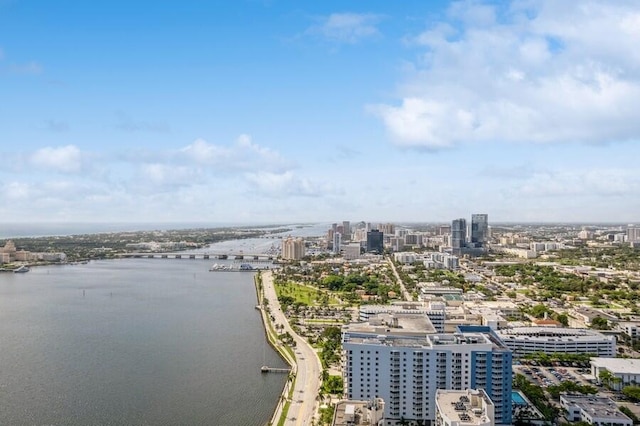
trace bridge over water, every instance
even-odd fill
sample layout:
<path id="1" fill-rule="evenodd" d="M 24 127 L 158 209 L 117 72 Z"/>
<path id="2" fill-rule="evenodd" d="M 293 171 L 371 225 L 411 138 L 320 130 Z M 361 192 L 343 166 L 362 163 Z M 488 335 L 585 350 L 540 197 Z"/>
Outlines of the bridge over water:
<path id="1" fill-rule="evenodd" d="M 254 261 L 272 261 L 276 259 L 278 255 L 266 253 L 254 253 L 232 252 L 214 252 L 192 253 L 179 252 L 177 253 L 159 253 L 142 252 L 138 253 L 124 253 L 119 255 L 119 257 L 124 258 L 175 259 L 199 259 L 203 260 L 214 259 L 251 260 Z"/>

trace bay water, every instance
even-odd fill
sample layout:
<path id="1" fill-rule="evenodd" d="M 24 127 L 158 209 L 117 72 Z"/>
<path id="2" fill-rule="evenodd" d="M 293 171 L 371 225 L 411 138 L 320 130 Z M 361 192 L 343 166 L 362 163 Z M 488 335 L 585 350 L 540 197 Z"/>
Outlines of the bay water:
<path id="1" fill-rule="evenodd" d="M 185 259 L 121 259 L 74 265 L 33 267 L 29 273 L 0 273 L 0 425 L 263 425 L 271 418 L 287 375 L 260 373 L 260 366 L 286 367 L 284 363 L 265 341 L 264 331 L 258 309 L 252 272 L 209 272 L 212 261 Z"/>

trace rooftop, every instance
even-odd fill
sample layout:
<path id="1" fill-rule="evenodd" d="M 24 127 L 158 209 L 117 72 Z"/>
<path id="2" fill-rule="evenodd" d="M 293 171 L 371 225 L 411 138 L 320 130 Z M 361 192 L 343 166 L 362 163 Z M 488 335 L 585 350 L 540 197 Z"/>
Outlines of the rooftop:
<path id="1" fill-rule="evenodd" d="M 611 340 L 616 338 L 612 336 L 606 336 L 597 331 L 589 329 L 568 328 L 546 327 L 520 327 L 503 329 L 498 331 L 498 335 L 505 341 L 517 339 L 526 339 L 534 341 L 561 341 L 565 342 L 574 341 L 584 341 L 584 342 L 596 340 Z"/>
<path id="2" fill-rule="evenodd" d="M 420 315 L 399 313 L 378 313 L 368 321 L 349 324 L 343 327 L 343 332 L 381 334 L 413 336 L 418 335 L 423 336 L 427 334 L 435 333 L 436 331 L 429 317 L 425 314 Z"/>
<path id="3" fill-rule="evenodd" d="M 593 396 L 577 395 L 561 395 L 561 401 L 564 400 L 566 404 L 576 406 L 589 414 L 592 418 L 621 419 L 630 420 L 627 416 L 619 410 L 617 406 L 610 398 Z"/>
<path id="4" fill-rule="evenodd" d="M 506 348 L 500 341 L 488 333 L 475 332 L 455 333 L 429 334 L 416 335 L 383 333 L 372 333 L 360 334 L 355 330 L 346 328 L 342 330 L 345 334 L 344 341 L 346 343 L 364 344 L 397 347 L 426 348 L 433 348 L 437 346 L 460 345 L 476 346 L 478 351 L 490 351 L 494 349 L 498 349 L 505 350 Z"/>
<path id="5" fill-rule="evenodd" d="M 362 426 L 369 425 L 374 426 L 377 424 L 377 420 L 383 418 L 384 404 L 381 399 L 370 401 L 362 401 L 350 400 L 340 401 L 336 404 L 332 426 Z"/>
<path id="6" fill-rule="evenodd" d="M 622 358 L 604 358 L 599 357 L 595 358 L 591 358 L 591 364 L 599 368 L 605 368 L 613 374 L 631 374 L 635 375 L 640 374 L 640 359 Z"/>
<path id="7" fill-rule="evenodd" d="M 442 416 L 448 418 L 453 422 L 457 422 L 461 426 L 485 425 L 492 424 L 494 413 L 494 405 L 490 399 L 483 390 L 472 390 L 470 389 L 462 391 L 456 390 L 445 390 L 439 389 L 436 394 L 436 399 L 439 410 Z"/>

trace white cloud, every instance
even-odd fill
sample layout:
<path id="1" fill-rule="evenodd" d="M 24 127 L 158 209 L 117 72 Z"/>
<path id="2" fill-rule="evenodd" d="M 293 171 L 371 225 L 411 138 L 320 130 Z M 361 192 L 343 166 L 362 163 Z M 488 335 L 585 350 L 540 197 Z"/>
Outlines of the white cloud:
<path id="1" fill-rule="evenodd" d="M 12 182 L 2 185 L 2 197 L 10 202 L 18 200 L 28 199 L 30 194 L 30 187 L 27 183 L 21 182 Z"/>
<path id="2" fill-rule="evenodd" d="M 324 185 L 306 178 L 297 177 L 291 170 L 283 173 L 272 173 L 268 172 L 254 173 L 247 173 L 245 177 L 257 190 L 257 191 L 266 195 L 279 197 L 292 196 L 317 196 L 336 191 L 328 185 Z"/>
<path id="3" fill-rule="evenodd" d="M 36 167 L 58 172 L 69 173 L 75 173 L 80 171 L 82 167 L 82 153 L 75 145 L 68 145 L 66 146 L 57 148 L 49 147 L 42 148 L 33 153 L 30 157 L 30 164 Z"/>
<path id="4" fill-rule="evenodd" d="M 334 13 L 321 19 L 319 23 L 307 29 L 306 34 L 310 35 L 319 36 L 333 42 L 351 44 L 355 44 L 363 40 L 376 37 L 380 35 L 377 25 L 382 18 L 378 15 L 373 14 L 343 13 Z"/>
<path id="5" fill-rule="evenodd" d="M 448 21 L 436 22 L 429 29 L 413 38 L 413 43 L 424 51 L 421 61 L 414 65 L 416 70 L 400 88 L 400 102 L 368 106 L 368 110 L 381 118 L 394 142 L 402 146 L 437 149 L 464 143 L 509 142 L 559 143 L 566 142 L 597 143 L 639 139 L 640 121 L 636 119 L 640 104 L 640 33 L 635 23 L 640 22 L 640 3 L 627 1 L 617 2 L 596 1 L 578 2 L 559 2 L 552 0 L 535 0 L 525 2 L 513 1 L 506 9 L 490 4 L 472 1 L 454 3 L 448 13 Z"/>
<path id="6" fill-rule="evenodd" d="M 590 170 L 554 171 L 536 173 L 529 179 L 517 188 L 517 192 L 526 197 L 563 197 L 590 196 L 601 197 L 618 196 L 640 198 L 640 171 L 633 169 L 592 169 Z"/>
<path id="7" fill-rule="evenodd" d="M 197 139 L 191 144 L 181 149 L 180 151 L 186 159 L 202 166 L 210 166 L 219 171 L 235 172 L 251 170 L 277 172 L 281 172 L 291 168 L 291 164 L 287 161 L 278 153 L 268 148 L 259 145 L 252 142 L 251 137 L 243 134 L 239 136 L 234 144 L 226 146 L 212 144 L 203 139 Z"/>
<path id="8" fill-rule="evenodd" d="M 166 186 L 170 187 L 181 186 L 187 186 L 195 183 L 201 181 L 201 177 L 198 170 L 190 167 L 169 165 L 165 164 L 153 163 L 155 164 L 146 164 L 142 165 L 139 176 L 135 179 L 142 179 L 157 186 Z"/>

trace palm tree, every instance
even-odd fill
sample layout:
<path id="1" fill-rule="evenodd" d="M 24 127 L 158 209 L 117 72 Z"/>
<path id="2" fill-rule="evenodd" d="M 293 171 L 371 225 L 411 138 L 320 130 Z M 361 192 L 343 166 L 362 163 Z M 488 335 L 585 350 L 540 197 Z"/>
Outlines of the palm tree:
<path id="1" fill-rule="evenodd" d="M 610 371 L 606 370 L 600 370 L 598 375 L 599 381 L 609 387 L 611 381 L 614 377 Z"/>

